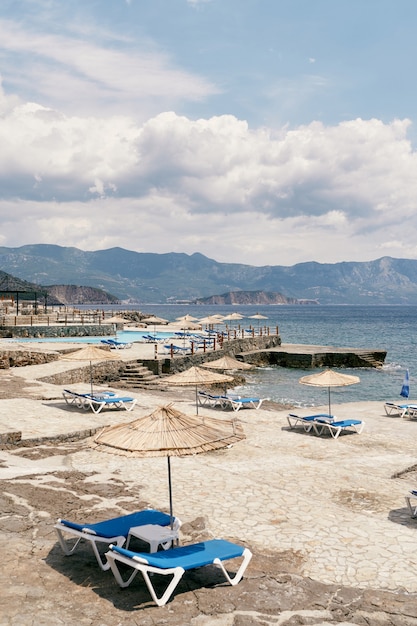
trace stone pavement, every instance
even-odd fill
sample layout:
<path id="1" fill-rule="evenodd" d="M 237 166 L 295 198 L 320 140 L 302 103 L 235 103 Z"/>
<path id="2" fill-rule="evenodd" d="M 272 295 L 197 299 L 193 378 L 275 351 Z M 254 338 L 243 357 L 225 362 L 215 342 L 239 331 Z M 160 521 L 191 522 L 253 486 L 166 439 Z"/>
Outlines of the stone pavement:
<path id="1" fill-rule="evenodd" d="M 374 606 L 382 615 L 346 622 L 362 624 L 415 624 L 417 619 L 417 555 L 414 549 L 417 532 L 417 520 L 410 519 L 403 496 L 416 485 L 416 422 L 396 417 L 386 417 L 381 402 L 362 402 L 336 405 L 337 418 L 358 418 L 367 422 L 363 434 L 341 435 L 337 440 L 288 429 L 287 412 L 270 404 L 258 410 L 245 409 L 234 415 L 242 421 L 247 439 L 229 449 L 190 457 L 172 459 L 174 511 L 188 529 L 203 519 L 206 536 L 229 538 L 249 546 L 263 563 L 277 555 L 287 555 L 287 571 L 297 573 L 299 586 L 304 579 L 331 586 L 333 595 L 345 588 L 351 589 L 350 602 L 367 591 L 393 591 L 403 604 L 399 616 L 389 622 L 385 614 L 386 606 Z M 110 511 L 134 510 L 139 488 L 140 500 L 155 508 L 168 509 L 166 458 L 128 459 L 90 449 L 87 439 L 65 444 L 64 435 L 97 428 L 108 423 L 125 422 L 150 412 L 158 405 L 175 400 L 175 407 L 194 413 L 193 392 L 186 389 L 132 393 L 139 401 L 133 412 L 107 410 L 97 415 L 67 406 L 60 395 L 62 388 L 51 385 L 32 386 L 36 377 L 55 365 L 46 364 L 32 367 L 0 373 L 0 382 L 16 375 L 26 380 L 25 397 L 0 400 L 0 431 L 21 430 L 23 440 L 62 437 L 63 442 L 50 454 L 46 441 L 36 444 L 37 453 L 23 454 L 24 448 L 0 450 L 0 483 L 8 486 L 2 500 L 10 498 L 25 510 L 25 497 L 11 494 L 11 485 L 29 484 L 32 489 L 56 491 L 55 505 L 37 512 L 49 531 L 34 552 L 45 561 L 56 542 L 52 529 L 55 513 L 65 516 L 69 494 L 65 496 L 64 485 L 70 474 L 77 477 L 69 492 L 91 488 L 94 495 L 85 496 L 85 516 L 96 520 Z M 319 624 L 344 623 L 342 617 L 334 622 L 334 613 L 326 615 L 322 606 L 315 617 L 306 613 L 302 621 L 291 621 L 295 614 L 292 610 L 284 621 L 282 603 L 271 622 L 246 614 L 237 621 L 198 621 L 194 624 Z M 231 413 L 205 408 L 199 413 L 226 419 Z M 147 623 L 142 612 L 138 621 L 119 623 L 162 624 L 156 617 Z M 266 580 L 269 602 L 262 595 L 264 605 L 271 601 L 272 588 Z M 33 623 L 28 621 L 5 621 L 0 623 Z M 274 608 L 263 606 L 271 617 Z M 190 530 L 185 530 L 185 540 L 190 539 Z M 274 573 L 275 578 L 284 575 L 282 570 Z M 36 532 L 34 528 L 32 542 L 36 546 Z M 252 571 L 258 571 L 255 559 Z M 180 596 L 174 596 L 172 607 Z"/>

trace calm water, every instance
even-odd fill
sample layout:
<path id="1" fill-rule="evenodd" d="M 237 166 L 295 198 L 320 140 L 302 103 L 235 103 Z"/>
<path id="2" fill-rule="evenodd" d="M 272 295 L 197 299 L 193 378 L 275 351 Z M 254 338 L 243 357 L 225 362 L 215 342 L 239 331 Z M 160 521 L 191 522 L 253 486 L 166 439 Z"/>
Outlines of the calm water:
<path id="1" fill-rule="evenodd" d="M 117 307 L 107 307 L 113 311 L 133 309 L 165 318 L 171 321 L 187 313 L 199 318 L 216 313 L 227 314 L 237 311 L 246 317 L 239 322 L 228 322 L 233 329 L 237 324 L 246 329 L 251 324 L 257 326 L 259 322 L 248 317 L 258 312 L 268 317 L 261 325 L 278 326 L 283 343 L 300 343 L 342 347 L 387 350 L 387 355 L 384 367 L 380 370 L 364 368 L 343 371 L 359 375 L 361 383 L 348 387 L 332 389 L 332 403 L 371 400 L 401 400 L 399 395 L 406 367 L 410 372 L 410 398 L 417 400 L 417 390 L 414 386 L 417 379 L 417 352 L 416 347 L 417 307 L 405 306 L 275 306 L 254 307 L 250 306 L 143 305 L 131 307 L 124 305 Z M 279 402 L 287 402 L 302 406 L 327 404 L 327 390 L 301 385 L 298 381 L 300 377 L 316 371 L 275 368 L 260 368 L 245 374 L 247 384 L 239 389 L 244 394 L 268 397 Z M 126 335 L 118 334 L 118 340 L 128 340 Z"/>

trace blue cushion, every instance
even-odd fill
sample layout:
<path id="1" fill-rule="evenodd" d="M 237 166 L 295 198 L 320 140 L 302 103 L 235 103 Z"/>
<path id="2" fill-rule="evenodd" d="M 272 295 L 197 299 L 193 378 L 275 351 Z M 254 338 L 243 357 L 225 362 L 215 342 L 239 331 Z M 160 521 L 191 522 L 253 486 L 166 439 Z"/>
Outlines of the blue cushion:
<path id="1" fill-rule="evenodd" d="M 213 563 L 214 559 L 226 560 L 242 556 L 244 548 L 225 540 L 216 539 L 186 546 L 177 547 L 171 549 L 150 554 L 148 553 L 138 553 L 115 546 L 111 546 L 111 550 L 132 559 L 138 556 L 152 566 L 162 569 L 167 569 L 177 567 L 181 567 L 185 570 L 192 569 Z"/>
<path id="2" fill-rule="evenodd" d="M 100 522 L 91 524 L 79 524 L 65 520 L 60 520 L 62 524 L 80 531 L 87 529 L 94 531 L 98 535 L 108 538 L 119 536 L 123 536 L 127 537 L 130 529 L 135 526 L 150 524 L 154 524 L 167 527 L 170 523 L 170 516 L 157 510 L 150 509 L 137 512 L 123 516 Z"/>

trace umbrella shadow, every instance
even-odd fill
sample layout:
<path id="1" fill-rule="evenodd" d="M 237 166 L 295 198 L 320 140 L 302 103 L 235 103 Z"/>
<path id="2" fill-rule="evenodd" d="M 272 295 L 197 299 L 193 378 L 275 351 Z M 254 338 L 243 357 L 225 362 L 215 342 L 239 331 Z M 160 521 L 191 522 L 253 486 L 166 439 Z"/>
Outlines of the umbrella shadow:
<path id="1" fill-rule="evenodd" d="M 92 552 L 87 545 L 80 545 L 72 556 L 68 557 L 63 555 L 58 543 L 56 543 L 45 558 L 44 562 L 55 571 L 67 578 L 69 582 L 92 591 L 101 598 L 112 603 L 116 609 L 128 612 L 142 610 L 152 607 L 160 610 L 153 601 L 139 571 L 129 587 L 123 589 L 119 587 L 111 571 L 103 571 L 99 568 Z M 172 602 L 176 597 L 188 592 L 204 588 L 225 587 L 230 587 L 226 582 L 219 568 L 214 565 L 207 566 L 186 572 L 176 588 L 168 603 Z M 169 577 L 154 575 L 152 579 L 152 583 L 158 595 L 162 595 L 170 579 Z M 123 577 L 131 573 L 132 569 L 119 563 L 119 568 Z"/>

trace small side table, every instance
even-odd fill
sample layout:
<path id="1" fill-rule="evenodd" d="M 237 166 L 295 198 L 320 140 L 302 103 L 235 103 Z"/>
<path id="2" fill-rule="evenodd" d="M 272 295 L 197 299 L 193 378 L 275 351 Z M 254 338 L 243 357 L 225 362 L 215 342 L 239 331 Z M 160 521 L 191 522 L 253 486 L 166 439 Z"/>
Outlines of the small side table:
<path id="1" fill-rule="evenodd" d="M 175 528 L 171 529 L 170 526 L 163 526 L 152 524 L 145 525 L 130 528 L 126 544 L 126 549 L 128 549 L 131 537 L 135 537 L 149 544 L 151 553 L 158 551 L 158 546 L 170 542 L 172 543 L 178 539 L 178 529 Z"/>

